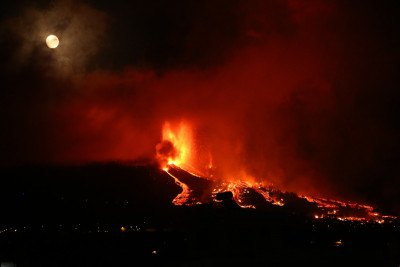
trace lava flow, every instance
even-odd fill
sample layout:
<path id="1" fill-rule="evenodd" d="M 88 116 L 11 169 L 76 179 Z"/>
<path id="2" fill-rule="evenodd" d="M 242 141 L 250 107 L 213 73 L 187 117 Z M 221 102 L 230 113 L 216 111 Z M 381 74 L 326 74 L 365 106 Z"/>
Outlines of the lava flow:
<path id="1" fill-rule="evenodd" d="M 352 202 L 345 202 L 313 197 L 280 191 L 271 186 L 266 186 L 261 183 L 257 183 L 244 180 L 234 180 L 228 181 L 216 179 L 212 173 L 206 175 L 192 167 L 190 163 L 193 158 L 191 153 L 194 149 L 192 140 L 193 136 L 189 126 L 183 123 L 174 128 L 169 123 L 165 123 L 163 129 L 163 141 L 156 146 L 156 156 L 163 170 L 174 179 L 176 184 L 182 188 L 182 192 L 172 201 L 175 205 L 185 205 L 208 204 L 220 206 L 221 202 L 229 203 L 229 207 L 248 208 L 271 210 L 282 209 L 290 212 L 313 217 L 316 219 L 321 219 L 325 218 L 345 221 L 372 222 L 379 223 L 390 222 L 398 218 L 394 216 L 382 215 L 374 211 L 373 207 Z"/>
<path id="2" fill-rule="evenodd" d="M 176 184 L 182 188 L 182 192 L 176 197 L 174 199 L 172 202 L 176 205 L 184 205 L 197 204 L 198 202 L 194 200 L 192 196 L 191 191 L 187 185 L 183 183 L 176 177 L 170 172 L 168 167 L 166 167 L 162 169 L 174 179 Z"/>
<path id="3" fill-rule="evenodd" d="M 156 146 L 156 157 L 160 164 L 162 169 L 175 180 L 175 183 L 182 188 L 182 192 L 172 201 L 175 205 L 191 205 L 200 203 L 197 199 L 193 197 L 193 193 L 189 186 L 176 177 L 173 173 L 174 166 L 185 166 L 190 161 L 192 148 L 191 146 L 192 142 L 192 134 L 189 127 L 183 123 L 179 124 L 177 128 L 172 128 L 170 123 L 166 122 L 163 127 L 163 141 Z"/>

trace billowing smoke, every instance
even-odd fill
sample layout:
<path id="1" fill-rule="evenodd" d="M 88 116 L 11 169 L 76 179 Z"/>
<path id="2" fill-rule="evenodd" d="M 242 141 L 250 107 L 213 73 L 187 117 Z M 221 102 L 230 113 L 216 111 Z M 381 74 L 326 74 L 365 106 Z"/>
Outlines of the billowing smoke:
<path id="1" fill-rule="evenodd" d="M 395 65 L 399 58 L 393 37 L 398 35 L 398 30 L 388 18 L 395 19 L 389 4 L 366 5 L 359 1 L 348 3 L 334 3 L 327 1 L 272 0 L 268 1 L 160 1 L 125 6 L 122 2 L 109 7 L 84 4 L 73 1 L 60 1 L 44 8 L 29 8 L 7 21 L 4 32 L 12 36 L 4 42 L 2 77 L 5 88 L 2 93 L 2 121 L 7 127 L 2 133 L 2 163 L 11 164 L 59 162 L 63 163 L 95 161 L 153 159 L 156 152 L 168 156 L 175 151 L 170 143 L 160 144 L 162 125 L 167 121 L 174 123 L 187 122 L 193 131 L 195 143 L 193 166 L 206 169 L 211 159 L 217 175 L 232 179 L 240 179 L 244 176 L 270 182 L 284 190 L 365 201 L 393 200 L 397 193 L 392 190 L 398 184 L 398 168 L 399 128 L 395 121 L 399 105 L 396 90 L 398 84 Z M 50 33 L 59 35 L 61 42 L 59 49 L 49 51 L 42 40 Z"/>
<path id="2" fill-rule="evenodd" d="M 156 158 L 161 166 L 164 166 L 168 164 L 169 162 L 167 161 L 171 158 L 175 158 L 179 156 L 179 153 L 172 142 L 168 140 L 164 140 L 162 141 L 156 145 Z"/>

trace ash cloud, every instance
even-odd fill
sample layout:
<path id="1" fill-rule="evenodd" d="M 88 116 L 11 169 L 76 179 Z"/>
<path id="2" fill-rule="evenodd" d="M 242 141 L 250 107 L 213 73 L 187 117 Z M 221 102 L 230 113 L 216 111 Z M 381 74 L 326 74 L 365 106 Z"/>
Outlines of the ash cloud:
<path id="1" fill-rule="evenodd" d="M 30 8 L 3 24 L 5 50 L 2 54 L 2 78 L 5 88 L 2 92 L 2 121 L 7 127 L 2 133 L 2 161 L 10 163 L 133 160 L 140 158 L 154 158 L 155 148 L 161 138 L 161 127 L 165 121 L 178 122 L 183 120 L 191 123 L 196 137 L 196 168 L 207 166 L 210 153 L 218 175 L 239 180 L 244 175 L 271 182 L 283 190 L 387 205 L 389 201 L 399 200 L 393 189 L 399 185 L 398 170 L 399 129 L 396 119 L 399 112 L 397 70 L 400 55 L 397 51 L 398 21 L 389 2 L 370 4 L 354 1 L 347 3 L 324 1 L 272 1 L 150 1 L 128 4 L 118 1 L 111 5 L 104 2 L 56 2 L 43 8 Z M 53 33 L 52 20 L 60 21 L 54 29 L 59 32 L 62 44 L 59 50 L 49 51 L 43 42 L 47 32 Z"/>
<path id="2" fill-rule="evenodd" d="M 159 162 L 160 166 L 166 166 L 168 163 L 168 159 L 170 158 L 174 158 L 178 156 L 178 152 L 174 145 L 171 141 L 165 140 L 163 140 L 163 141 L 157 144 L 156 147 L 156 157 Z"/>

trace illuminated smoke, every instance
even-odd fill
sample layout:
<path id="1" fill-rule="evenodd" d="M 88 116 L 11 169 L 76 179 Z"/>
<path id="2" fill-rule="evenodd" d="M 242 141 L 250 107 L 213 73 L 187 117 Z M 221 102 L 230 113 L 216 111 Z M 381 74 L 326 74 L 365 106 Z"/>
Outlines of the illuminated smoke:
<path id="1" fill-rule="evenodd" d="M 157 144 L 156 149 L 156 156 L 161 166 L 165 167 L 168 163 L 172 163 L 173 159 L 177 158 L 179 154 L 177 150 L 174 146 L 172 142 L 168 140 L 163 140 L 161 143 Z"/>
<path id="2" fill-rule="evenodd" d="M 125 39 L 116 39 L 115 49 L 106 50 L 101 44 L 113 41 L 113 32 L 105 30 L 113 25 L 106 13 L 91 6 L 70 1 L 58 1 L 44 9 L 32 7 L 11 20 L 15 24 L 8 32 L 13 38 L 11 44 L 4 45 L 3 62 L 9 62 L 1 70 L 4 87 L 0 93 L 4 103 L 1 108 L 2 120 L 7 127 L 1 132 L 3 164 L 13 164 L 53 162 L 62 163 L 118 160 L 125 161 L 153 161 L 155 149 L 162 166 L 172 158 L 191 164 L 204 173 L 211 172 L 217 177 L 238 181 L 244 177 L 272 183 L 280 189 L 322 196 L 341 194 L 345 197 L 374 199 L 377 191 L 390 197 L 397 196 L 398 180 L 398 129 L 395 125 L 397 105 L 397 70 L 389 63 L 397 59 L 392 52 L 397 50 L 388 36 L 383 36 L 380 29 L 387 27 L 384 20 L 368 20 L 379 11 L 351 2 L 344 4 L 327 1 L 291 1 L 221 1 L 204 1 L 180 6 L 186 13 L 162 9 L 164 30 L 161 40 L 153 41 L 159 22 L 152 28 L 144 23 L 131 24 L 126 33 L 135 35 L 135 42 L 125 44 Z M 164 136 L 162 130 L 165 122 L 170 122 L 172 132 L 178 134 L 180 121 L 186 121 L 190 130 L 190 142 L 182 141 L 183 146 Z M 62 45 L 51 55 L 43 42 L 55 17 L 60 17 L 56 27 L 64 33 L 50 31 L 61 38 Z M 108 68 L 126 58 L 130 59 L 129 64 Z"/>

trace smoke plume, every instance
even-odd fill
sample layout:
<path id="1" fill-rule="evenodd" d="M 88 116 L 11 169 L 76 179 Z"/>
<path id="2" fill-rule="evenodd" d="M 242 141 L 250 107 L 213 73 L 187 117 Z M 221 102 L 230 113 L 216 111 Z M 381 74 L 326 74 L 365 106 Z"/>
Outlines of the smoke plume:
<path id="1" fill-rule="evenodd" d="M 161 136 L 162 125 L 167 121 L 177 125 L 183 121 L 191 127 L 195 140 L 193 166 L 200 169 L 207 167 L 211 159 L 218 175 L 228 179 L 241 179 L 245 176 L 256 180 L 269 182 L 284 190 L 376 202 L 397 198 L 392 185 L 399 185 L 398 170 L 399 127 L 395 121 L 399 113 L 396 66 L 399 58 L 395 36 L 399 34 L 390 4 L 365 5 L 360 1 L 349 3 L 322 1 L 273 0 L 267 1 L 205 1 L 190 2 L 180 1 L 151 1 L 130 6 L 118 1 L 112 6 L 102 3 L 85 4 L 75 1 L 57 1 L 45 8 L 29 7 L 3 23 L 2 36 L 8 35 L 3 44 L 1 72 L 4 89 L 1 94 L 4 103 L 1 109 L 3 122 L 1 159 L 4 164 L 45 163 L 66 163 L 95 161 L 153 159 Z M 60 36 L 60 47 L 50 51 L 43 42 L 48 33 Z M 163 144 L 158 150 L 173 154 L 172 144 Z"/>

